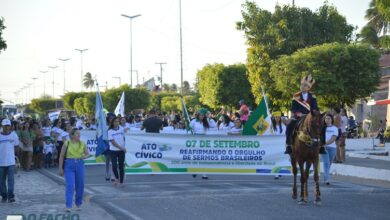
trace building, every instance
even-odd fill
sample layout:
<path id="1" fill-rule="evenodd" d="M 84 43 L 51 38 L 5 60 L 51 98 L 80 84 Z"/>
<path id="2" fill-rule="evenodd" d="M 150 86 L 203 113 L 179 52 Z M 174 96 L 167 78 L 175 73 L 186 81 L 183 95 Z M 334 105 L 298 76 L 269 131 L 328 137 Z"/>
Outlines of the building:
<path id="1" fill-rule="evenodd" d="M 351 110 L 351 115 L 355 116 L 356 122 L 363 122 L 365 130 L 370 131 L 377 131 L 378 129 L 380 119 L 383 121 L 387 120 L 387 126 L 390 126 L 390 109 L 388 105 L 368 105 L 365 100 L 358 100 L 355 104 Z M 372 94 L 371 98 L 376 101 L 381 100 L 390 99 L 389 93 L 390 75 L 390 54 L 386 54 L 381 56 L 379 60 L 380 69 L 382 76 L 378 88 L 376 92 Z"/>

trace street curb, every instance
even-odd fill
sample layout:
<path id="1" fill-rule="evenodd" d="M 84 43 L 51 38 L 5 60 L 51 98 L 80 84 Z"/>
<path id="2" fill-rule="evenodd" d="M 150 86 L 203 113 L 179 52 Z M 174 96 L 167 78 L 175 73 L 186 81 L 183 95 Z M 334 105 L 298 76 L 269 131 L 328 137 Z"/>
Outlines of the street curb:
<path id="1" fill-rule="evenodd" d="M 355 166 L 350 165 L 338 164 L 332 164 L 330 172 L 335 175 L 351 176 L 361 178 L 378 180 L 389 181 L 390 183 L 390 170 L 371 168 Z M 321 162 L 321 167 L 322 169 L 323 165 Z"/>

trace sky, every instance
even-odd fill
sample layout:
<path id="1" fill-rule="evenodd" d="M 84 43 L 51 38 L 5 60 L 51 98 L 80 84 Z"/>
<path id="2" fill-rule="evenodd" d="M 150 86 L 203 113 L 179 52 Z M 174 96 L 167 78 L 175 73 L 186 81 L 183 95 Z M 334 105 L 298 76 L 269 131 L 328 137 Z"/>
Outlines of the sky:
<path id="1" fill-rule="evenodd" d="M 120 15 L 142 15 L 132 20 L 132 55 L 133 85 L 161 75 L 159 62 L 164 62 L 162 75 L 163 83 L 180 85 L 180 45 L 179 0 L 8 0 L 0 0 L 0 17 L 3 17 L 6 28 L 2 32 L 8 48 L 0 53 L 0 99 L 11 102 L 25 103 L 44 94 L 53 96 L 53 77 L 54 79 L 54 96 L 59 97 L 63 94 L 65 82 L 65 91 L 81 91 L 81 53 L 74 49 L 89 49 L 82 53 L 83 73 L 90 72 L 97 79 L 102 90 L 118 86 L 125 83 L 130 84 L 130 20 Z M 222 63 L 226 65 L 238 63 L 245 63 L 247 47 L 243 33 L 235 29 L 235 23 L 242 20 L 241 13 L 242 5 L 246 0 L 181 0 L 182 26 L 183 78 L 193 84 L 198 70 L 210 63 Z M 364 16 L 370 0 L 328 0 L 329 3 L 337 7 L 339 13 L 345 16 L 348 23 L 361 28 L 366 22 Z M 258 6 L 272 12 L 276 4 L 292 4 L 292 0 L 255 0 Z M 295 0 L 295 4 L 300 7 L 307 7 L 314 11 L 323 4 L 323 0 Z M 69 59 L 66 63 L 57 59 Z M 52 70 L 49 66 L 59 66 Z M 65 65 L 65 80 L 64 79 L 64 63 Z"/>

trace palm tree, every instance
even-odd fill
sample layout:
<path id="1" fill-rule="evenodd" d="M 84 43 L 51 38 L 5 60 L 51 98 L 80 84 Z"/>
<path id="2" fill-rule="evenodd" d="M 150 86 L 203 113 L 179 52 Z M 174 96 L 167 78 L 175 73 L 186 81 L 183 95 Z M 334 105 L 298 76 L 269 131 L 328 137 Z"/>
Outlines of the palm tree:
<path id="1" fill-rule="evenodd" d="M 91 73 L 89 72 L 87 72 L 84 76 L 83 83 L 84 87 L 88 89 L 89 87 L 92 91 L 92 89 L 94 86 L 95 81 L 94 80 Z"/>
<path id="2" fill-rule="evenodd" d="M 384 35 L 390 31 L 390 5 L 386 1 L 380 0 L 372 0 L 369 5 L 369 9 L 366 10 L 366 14 L 365 18 L 368 19 L 368 25 L 374 28 L 378 34 L 382 33 Z"/>

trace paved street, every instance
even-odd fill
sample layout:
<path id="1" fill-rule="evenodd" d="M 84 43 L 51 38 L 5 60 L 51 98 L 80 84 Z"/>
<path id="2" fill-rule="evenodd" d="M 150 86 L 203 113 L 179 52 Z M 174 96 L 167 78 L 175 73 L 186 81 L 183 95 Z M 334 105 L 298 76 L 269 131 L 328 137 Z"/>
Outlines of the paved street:
<path id="1" fill-rule="evenodd" d="M 104 166 L 87 166 L 86 190 L 91 198 L 91 203 L 97 204 L 116 219 L 387 219 L 390 214 L 388 207 L 390 200 L 390 182 L 367 180 L 350 177 L 335 177 L 334 182 L 330 187 L 321 183 L 322 203 L 320 207 L 314 205 L 313 184 L 310 185 L 309 194 L 309 204 L 302 206 L 297 204 L 291 197 L 292 177 L 286 176 L 276 181 L 272 176 L 244 176 L 210 175 L 210 180 L 194 179 L 189 175 L 145 175 L 127 176 L 125 188 L 116 188 L 104 180 L 103 172 Z M 56 174 L 56 170 L 52 169 L 50 174 L 45 173 L 58 183 L 63 182 Z"/>

